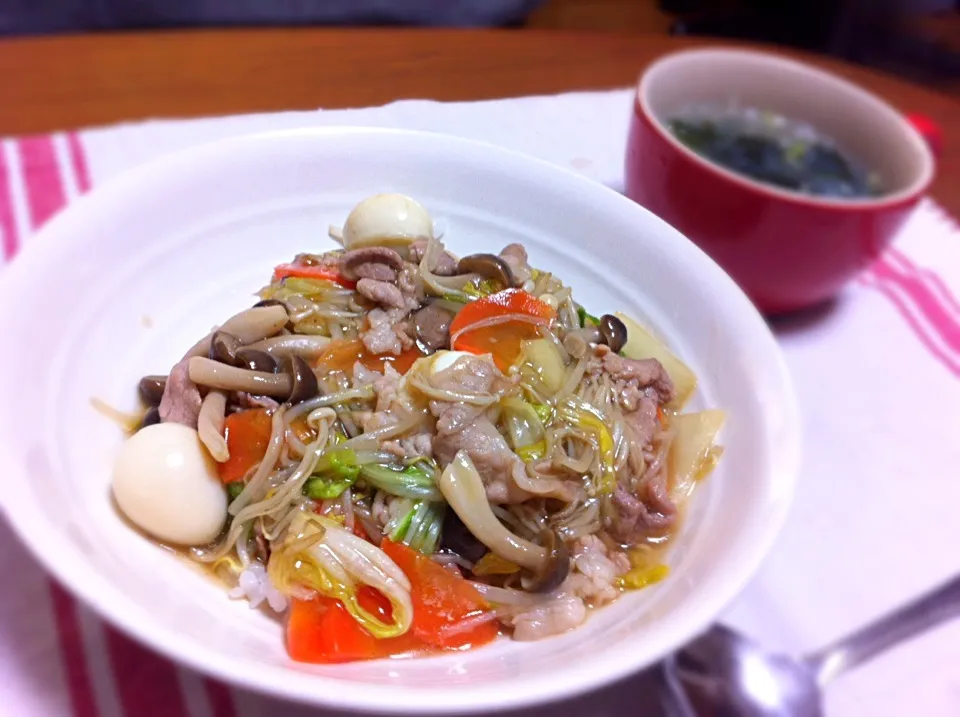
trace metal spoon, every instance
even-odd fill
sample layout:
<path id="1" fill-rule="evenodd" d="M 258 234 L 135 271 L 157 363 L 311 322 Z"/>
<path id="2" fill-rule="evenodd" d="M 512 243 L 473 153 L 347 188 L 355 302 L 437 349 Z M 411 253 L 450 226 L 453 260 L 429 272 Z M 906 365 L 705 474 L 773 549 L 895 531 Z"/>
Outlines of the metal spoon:
<path id="1" fill-rule="evenodd" d="M 960 576 L 922 597 L 810 655 L 799 659 L 784 655 L 770 654 L 748 639 L 728 628 L 717 625 L 666 661 L 662 667 L 668 688 L 687 715 L 701 717 L 819 717 L 823 714 L 821 689 L 831 680 L 840 674 L 869 660 L 888 649 L 960 614 Z"/>

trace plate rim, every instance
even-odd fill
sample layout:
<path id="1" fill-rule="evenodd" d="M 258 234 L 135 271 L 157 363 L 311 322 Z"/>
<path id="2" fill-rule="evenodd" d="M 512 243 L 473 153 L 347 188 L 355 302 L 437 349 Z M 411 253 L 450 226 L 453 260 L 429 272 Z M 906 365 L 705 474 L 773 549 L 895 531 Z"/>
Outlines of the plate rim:
<path id="1" fill-rule="evenodd" d="M 59 541 L 41 534 L 21 510 L 13 511 L 17 488 L 0 496 L 0 507 L 16 536 L 43 568 L 108 623 L 167 658 L 228 683 L 283 699 L 324 707 L 395 714 L 433 714 L 514 709 L 553 702 L 603 687 L 651 666 L 655 661 L 631 661 L 625 649 L 613 650 L 587 671 L 572 667 L 524 683 L 508 682 L 509 689 L 495 690 L 482 686 L 447 688 L 363 683 L 362 689 L 336 691 L 335 687 L 355 683 L 328 676 L 295 671 L 284 665 L 262 665 L 258 671 L 244 673 L 236 667 L 251 663 L 211 650 L 192 651 L 180 646 L 169 625 L 144 626 L 121 605 L 127 596 L 108 579 L 74 570 Z M 765 520 L 750 553 L 739 557 L 733 574 L 726 577 L 721 594 L 713 595 L 695 611 L 697 619 L 675 626 L 666 641 L 678 646 L 708 627 L 718 614 L 740 593 L 768 555 L 786 520 L 798 478 L 800 462 L 800 419 L 796 395 L 782 350 L 759 314 L 736 284 L 714 261 L 676 229 L 616 191 L 573 170 L 524 153 L 485 142 L 437 132 L 361 126 L 304 127 L 242 134 L 196 144 L 155 158 L 112 176 L 69 204 L 38 231 L 0 276 L 0 307 L 9 306 L 16 286 L 26 280 L 32 268 L 57 240 L 47 241 L 49 235 L 68 232 L 74 219 L 111 201 L 111 197 L 156 174 L 196 160 L 205 153 L 216 154 L 233 145 L 289 140 L 301 137 L 336 138 L 345 135 L 411 137 L 491 154 L 504 161 L 529 165 L 588 191 L 602 195 L 663 226 L 683 240 L 683 251 L 711 272 L 728 299 L 740 302 L 744 322 L 754 324 L 754 337 L 767 343 L 778 390 L 779 428 L 771 459 L 769 484 L 777 486 L 776 504 Z M 0 465 L 7 463 L 4 437 L 0 437 Z M 433 698 L 427 703 L 416 701 L 426 693 Z M 58 551 L 58 561 L 48 556 L 54 546 Z M 13 475 L 13 483 L 29 477 Z"/>

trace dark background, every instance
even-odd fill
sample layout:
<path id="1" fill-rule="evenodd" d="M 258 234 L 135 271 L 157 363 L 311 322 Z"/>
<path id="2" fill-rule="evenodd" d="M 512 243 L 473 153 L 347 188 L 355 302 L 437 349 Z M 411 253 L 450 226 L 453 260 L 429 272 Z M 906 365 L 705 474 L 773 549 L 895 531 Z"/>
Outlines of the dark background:
<path id="1" fill-rule="evenodd" d="M 960 95 L 960 0 L 546 0 L 527 20 L 527 26 L 611 30 L 698 35 L 775 43 L 835 56 L 936 86 L 942 90 Z"/>
<path id="2" fill-rule="evenodd" d="M 669 33 L 763 41 L 815 51 L 892 72 L 952 92 L 960 92 L 960 0 L 0 0 L 0 36 L 194 27 L 328 25 L 393 25 L 540 28 L 572 30 L 611 30 L 644 33 Z"/>

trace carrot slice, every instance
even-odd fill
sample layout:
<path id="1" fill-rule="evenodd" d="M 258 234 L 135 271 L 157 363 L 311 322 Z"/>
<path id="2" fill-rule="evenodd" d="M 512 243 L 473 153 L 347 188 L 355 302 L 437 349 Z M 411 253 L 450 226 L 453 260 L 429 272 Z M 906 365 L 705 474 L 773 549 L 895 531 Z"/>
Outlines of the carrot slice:
<path id="1" fill-rule="evenodd" d="M 345 278 L 336 270 L 320 265 L 304 265 L 288 263 L 275 267 L 273 275 L 273 281 L 278 281 L 290 277 L 330 281 L 351 289 L 356 288 L 356 282 Z"/>
<path id="2" fill-rule="evenodd" d="M 265 455 L 272 433 L 272 416 L 266 409 L 251 409 L 228 415 L 225 420 L 225 434 L 229 455 L 227 462 L 218 464 L 219 477 L 226 484 L 241 480 L 251 468 L 259 463 Z"/>

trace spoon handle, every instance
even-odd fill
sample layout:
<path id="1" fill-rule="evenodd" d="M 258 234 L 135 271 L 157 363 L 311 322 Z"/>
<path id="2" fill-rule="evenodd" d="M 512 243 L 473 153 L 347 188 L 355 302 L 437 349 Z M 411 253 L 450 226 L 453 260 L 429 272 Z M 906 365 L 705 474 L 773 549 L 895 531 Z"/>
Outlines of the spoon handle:
<path id="1" fill-rule="evenodd" d="M 931 628 L 960 615 L 960 577 L 956 577 L 938 588 L 805 658 L 805 662 L 813 670 L 818 683 L 822 686 L 841 673 L 868 661 L 880 653 Z"/>

